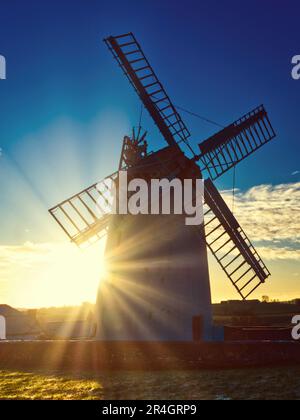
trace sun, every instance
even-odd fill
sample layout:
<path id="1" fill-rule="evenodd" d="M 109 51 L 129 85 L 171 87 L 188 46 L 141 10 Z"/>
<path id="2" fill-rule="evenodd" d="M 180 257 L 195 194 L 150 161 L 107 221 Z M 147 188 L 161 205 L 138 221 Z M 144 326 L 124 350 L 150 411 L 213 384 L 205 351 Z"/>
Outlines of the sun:
<path id="1" fill-rule="evenodd" d="M 52 287 L 47 286 L 47 294 L 51 290 L 48 300 L 59 306 L 69 304 L 79 304 L 85 301 L 95 302 L 99 283 L 105 275 L 106 271 L 106 267 L 104 255 L 104 243 L 102 242 L 85 249 L 78 249 L 74 244 L 65 244 L 65 251 L 57 256 L 56 264 L 53 268 L 54 272 L 50 271 L 45 273 L 48 278 L 47 285 L 52 283 Z M 49 276 L 53 277 L 50 280 Z"/>
<path id="2" fill-rule="evenodd" d="M 46 307 L 79 305 L 84 302 L 88 302 L 95 303 L 99 284 L 106 274 L 106 267 L 104 255 L 105 245 L 105 241 L 103 240 L 85 249 L 79 249 L 76 245 L 69 243 L 60 243 L 51 245 L 50 250 L 44 257 L 44 260 L 39 263 L 32 272 L 29 268 L 28 277 L 19 291 L 17 297 L 20 306 L 32 307 L 35 308 Z"/>

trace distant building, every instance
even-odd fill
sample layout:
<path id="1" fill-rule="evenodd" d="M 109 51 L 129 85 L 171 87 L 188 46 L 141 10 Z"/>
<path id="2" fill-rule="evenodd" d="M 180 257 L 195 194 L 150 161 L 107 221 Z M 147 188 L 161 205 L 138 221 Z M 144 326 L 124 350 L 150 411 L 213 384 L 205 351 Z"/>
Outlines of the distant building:
<path id="1" fill-rule="evenodd" d="M 260 301 L 258 300 L 250 300 L 246 301 L 240 300 L 231 300 L 227 301 L 223 301 L 219 304 L 213 306 L 214 311 L 215 315 L 250 315 L 256 312 L 261 305 Z"/>
<path id="2" fill-rule="evenodd" d="M 36 319 L 35 315 L 35 311 L 22 312 L 11 307 L 7 305 L 0 305 L 0 318 L 1 316 L 5 319 L 6 335 L 6 340 L 28 340 L 37 339 L 41 333 L 41 329 Z"/>
<path id="3" fill-rule="evenodd" d="M 300 299 L 299 298 L 297 299 L 293 299 L 295 300 L 291 301 L 291 305 L 292 304 L 299 306 L 300 306 Z"/>
<path id="4" fill-rule="evenodd" d="M 96 333 L 96 324 L 93 312 L 93 305 L 87 304 L 83 304 L 79 307 L 61 308 L 55 308 L 41 309 L 38 311 L 37 318 L 44 334 L 44 338 L 49 339 L 55 339 L 67 340 L 78 339 L 90 339 L 94 337 Z"/>
<path id="5" fill-rule="evenodd" d="M 43 324 L 43 330 L 47 337 L 53 339 L 90 339 L 94 337 L 96 332 L 96 328 L 95 323 L 90 320 L 81 320 L 69 321 L 65 321 L 55 322 L 47 322 Z"/>
<path id="6" fill-rule="evenodd" d="M 300 313 L 300 299 L 295 299 L 295 300 L 287 302 L 272 301 L 268 302 L 260 302 L 259 300 L 239 301 L 233 300 L 227 301 L 223 301 L 219 304 L 213 304 L 213 312 L 215 316 L 252 316 L 275 315 L 286 315 L 289 323 L 294 313 Z"/>

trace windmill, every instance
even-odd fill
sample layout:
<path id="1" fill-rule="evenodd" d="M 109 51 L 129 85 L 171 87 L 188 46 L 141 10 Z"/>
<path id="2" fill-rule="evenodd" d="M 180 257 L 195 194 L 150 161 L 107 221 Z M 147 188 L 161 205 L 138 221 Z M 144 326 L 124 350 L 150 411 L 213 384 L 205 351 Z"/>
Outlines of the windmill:
<path id="1" fill-rule="evenodd" d="M 199 227 L 184 225 L 182 215 L 110 215 L 107 211 L 110 205 L 106 193 L 107 181 L 118 181 L 118 171 L 106 178 L 103 182 L 95 184 L 57 205 L 49 211 L 73 243 L 80 246 L 107 235 L 106 256 L 109 266 L 107 277 L 100 283 L 96 307 L 98 324 L 97 339 L 102 340 L 137 340 L 188 341 L 194 339 L 214 339 L 214 329 L 212 325 L 211 297 L 207 249 L 209 249 L 242 299 L 246 299 L 269 277 L 270 273 L 249 239 L 212 182 L 274 138 L 275 134 L 264 106 L 260 106 L 201 143 L 196 153 L 189 143 L 190 133 L 142 50 L 134 35 L 129 33 L 105 39 L 105 43 L 157 126 L 167 146 L 154 152 L 148 152 L 147 135 L 140 127 L 124 138 L 118 170 L 126 170 L 129 177 L 149 180 L 155 178 L 167 178 L 204 179 L 204 207 L 205 223 Z M 188 147 L 191 157 L 184 152 L 183 147 Z"/>

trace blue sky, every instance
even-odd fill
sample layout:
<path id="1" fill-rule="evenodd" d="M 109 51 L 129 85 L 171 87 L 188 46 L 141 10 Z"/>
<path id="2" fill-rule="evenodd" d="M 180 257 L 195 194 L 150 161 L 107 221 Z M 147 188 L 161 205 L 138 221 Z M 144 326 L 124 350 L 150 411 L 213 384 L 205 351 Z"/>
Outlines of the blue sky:
<path id="1" fill-rule="evenodd" d="M 224 124 L 232 121 L 261 103 L 265 104 L 278 134 L 278 140 L 240 169 L 240 181 L 246 186 L 260 182 L 276 182 L 287 181 L 290 173 L 298 169 L 299 133 L 299 120 L 298 116 L 300 83 L 291 79 L 291 57 L 299 52 L 299 2 L 291 0 L 284 5 L 278 0 L 255 1 L 242 5 L 237 1 L 188 1 L 182 2 L 162 1 L 103 2 L 99 1 L 27 1 L 1 1 L 0 27 L 0 53 L 7 57 L 8 80 L 0 85 L 1 138 L 1 146 L 11 153 L 26 135 L 39 132 L 60 118 L 70 118 L 78 123 L 87 124 L 99 113 L 115 108 L 124 113 L 132 124 L 137 122 L 139 107 L 138 101 L 127 82 L 107 52 L 101 39 L 107 35 L 133 31 L 141 42 L 150 60 L 174 101 Z M 215 131 L 214 127 L 183 114 L 195 140 L 205 138 Z M 157 134 L 154 128 L 151 144 L 155 145 Z M 85 142 L 81 148 L 87 149 L 90 145 Z M 103 153 L 107 152 L 108 145 L 103 145 Z M 115 139 L 116 145 L 121 140 Z"/>
<path id="2" fill-rule="evenodd" d="M 243 191 L 260 184 L 275 185 L 299 182 L 299 174 L 292 174 L 299 170 L 299 133 L 300 129 L 299 106 L 300 82 L 291 79 L 291 58 L 300 53 L 299 38 L 299 1 L 293 0 L 286 2 L 271 0 L 244 2 L 232 0 L 222 0 L 174 2 L 170 0 L 154 1 L 120 1 L 108 2 L 92 0 L 46 0 L 40 1 L 2 0 L 0 7 L 0 53 L 7 59 L 7 81 L 0 81 L 0 107 L 1 129 L 0 145 L 3 155 L 0 159 L 0 183 L 1 199 L 0 214 L 1 244 L 17 245 L 26 241 L 45 242 L 62 238 L 46 212 L 49 207 L 116 170 L 123 135 L 138 121 L 140 104 L 133 90 L 116 65 L 102 41 L 104 37 L 131 31 L 135 33 L 152 65 L 175 103 L 226 125 L 262 103 L 266 106 L 278 138 L 237 168 L 237 186 Z M 193 144 L 205 139 L 216 131 L 216 127 L 182 113 L 183 118 L 192 133 Z M 143 125 L 149 130 L 149 143 L 154 149 L 164 144 L 149 117 L 144 117 Z M 232 174 L 227 174 L 217 183 L 221 189 L 232 188 Z"/>

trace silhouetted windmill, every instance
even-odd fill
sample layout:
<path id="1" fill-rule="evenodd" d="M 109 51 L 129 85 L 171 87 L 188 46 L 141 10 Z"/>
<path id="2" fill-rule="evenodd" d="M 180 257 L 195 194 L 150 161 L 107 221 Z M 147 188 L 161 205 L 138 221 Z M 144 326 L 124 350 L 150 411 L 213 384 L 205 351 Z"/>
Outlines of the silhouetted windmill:
<path id="1" fill-rule="evenodd" d="M 212 182 L 274 138 L 275 134 L 264 107 L 260 106 L 233 123 L 199 145 L 200 153 L 195 153 L 187 141 L 191 135 L 132 33 L 107 38 L 105 42 L 154 121 L 168 146 L 151 154 L 147 150 L 146 133 L 133 131 L 132 137 L 124 137 L 119 169 L 127 169 L 129 178 L 178 178 L 193 179 L 205 177 L 205 224 L 199 227 L 185 226 L 183 216 L 123 215 L 111 215 L 97 212 L 95 208 L 108 205 L 105 191 L 95 184 L 53 208 L 49 211 L 73 242 L 80 245 L 108 234 L 106 253 L 110 268 L 107 278 L 100 285 L 97 303 L 98 313 L 98 339 L 107 340 L 190 340 L 194 337 L 209 339 L 214 337 L 212 323 L 210 286 L 207 253 L 208 247 L 239 294 L 245 300 L 271 275 L 250 241 Z M 189 159 L 180 147 L 183 142 L 194 155 Z M 117 172 L 105 179 L 118 180 Z"/>

